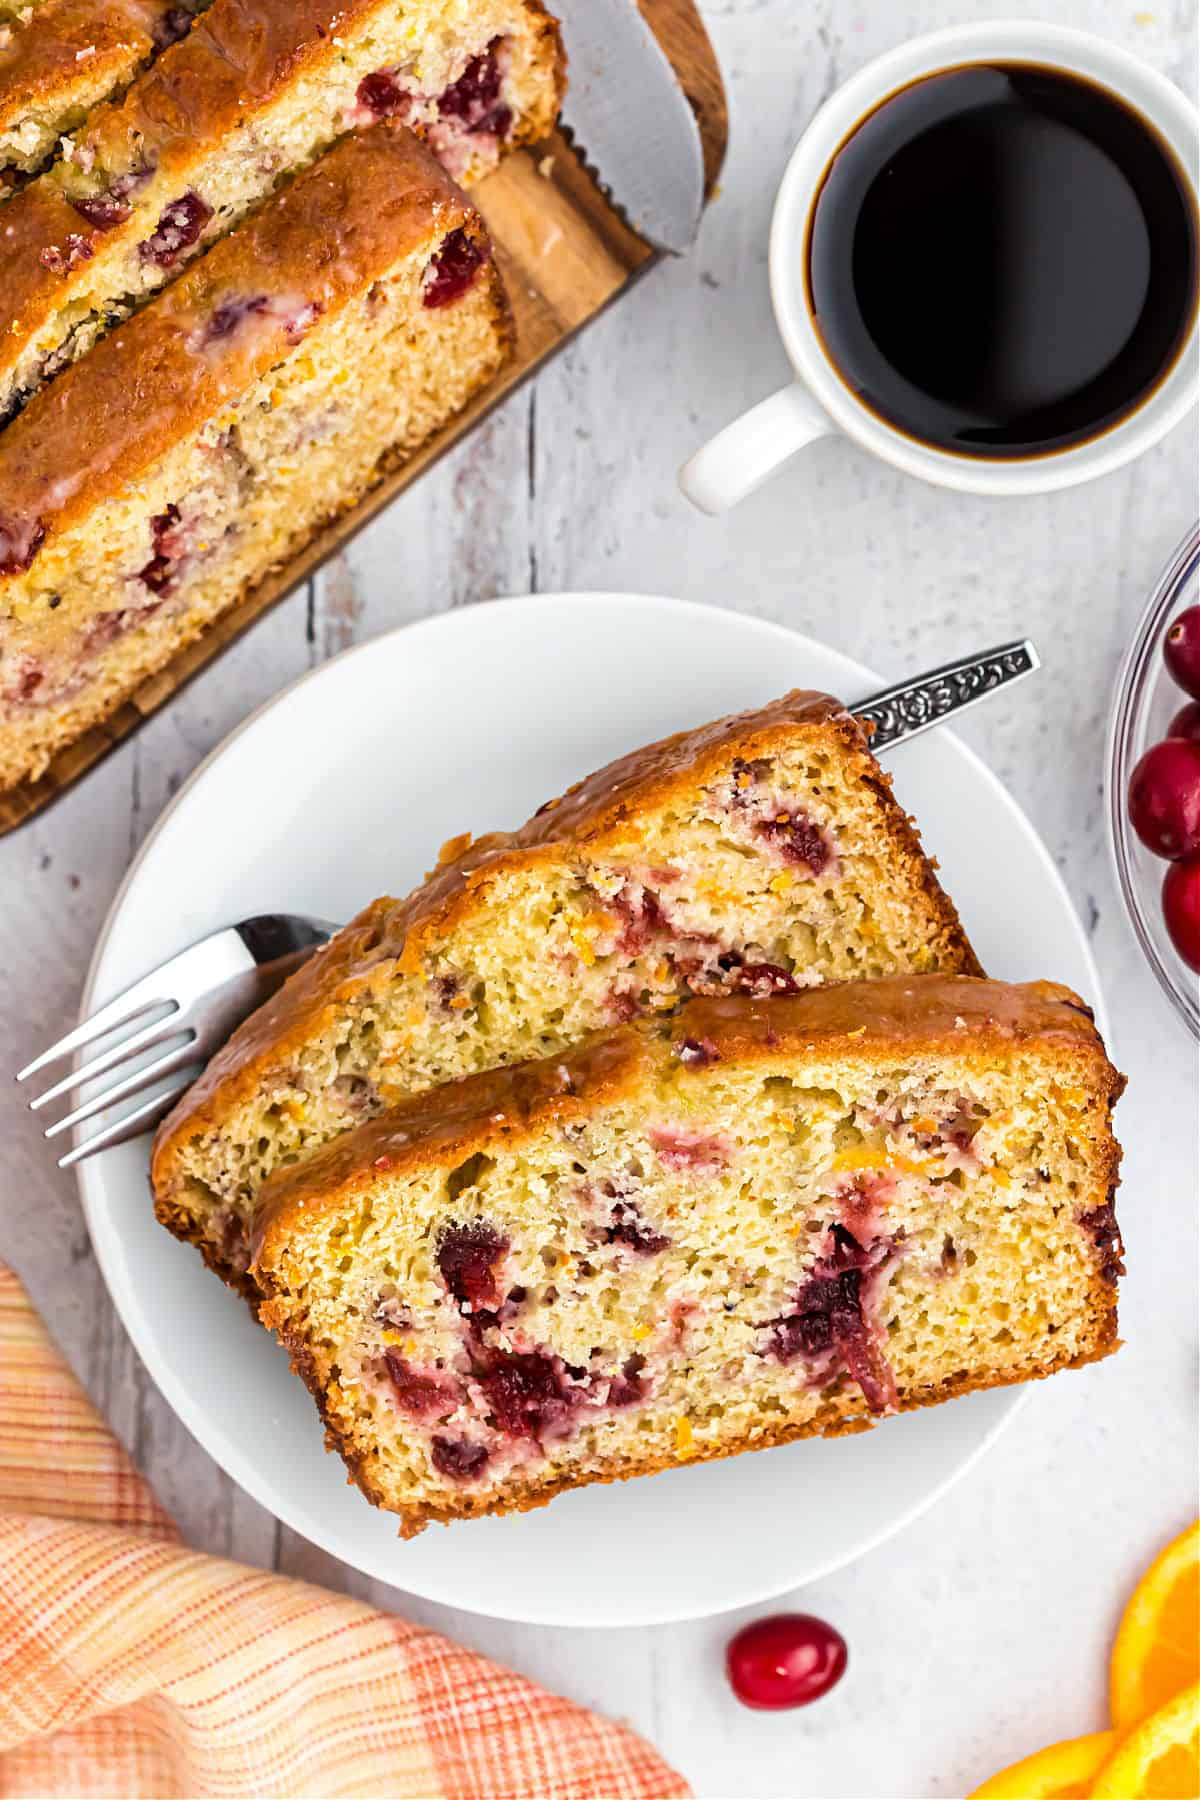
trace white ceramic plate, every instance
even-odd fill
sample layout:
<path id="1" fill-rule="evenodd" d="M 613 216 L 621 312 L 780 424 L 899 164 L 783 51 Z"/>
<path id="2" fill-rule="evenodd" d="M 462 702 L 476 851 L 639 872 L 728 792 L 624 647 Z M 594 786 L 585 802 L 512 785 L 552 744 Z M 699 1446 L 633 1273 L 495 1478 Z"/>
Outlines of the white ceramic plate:
<path id="1" fill-rule="evenodd" d="M 167 809 L 129 873 L 100 938 L 83 1004 L 86 1012 L 206 931 L 260 911 L 287 910 L 344 919 L 379 892 L 402 893 L 434 863 L 439 845 L 455 832 L 517 825 L 545 798 L 631 746 L 807 685 L 854 701 L 882 685 L 867 670 L 809 639 L 741 615 L 662 599 L 599 594 L 510 600 L 443 615 L 356 648 L 291 687 L 217 749 Z M 569 1493 L 535 1514 L 429 1530 L 409 1544 L 347 1484 L 341 1462 L 326 1454 L 312 1401 L 245 1308 L 154 1222 L 147 1190 L 146 1140 L 104 1154 L 80 1169 L 88 1226 L 114 1302 L 150 1373 L 180 1417 L 218 1463 L 278 1518 L 347 1563 L 410 1592 L 498 1617 L 557 1624 L 627 1626 L 698 1616 L 766 1599 L 857 1557 L 931 1503 L 978 1456 L 1019 1404 L 1020 1390 L 996 1391 L 952 1402 L 843 1441 L 809 1442 L 628 1483 Z M 994 776 L 942 729 L 888 756 L 902 803 L 916 815 L 985 966 L 1005 978 L 1060 978 L 1098 1003 L 1098 984 L 1085 939 L 1046 850 Z"/>

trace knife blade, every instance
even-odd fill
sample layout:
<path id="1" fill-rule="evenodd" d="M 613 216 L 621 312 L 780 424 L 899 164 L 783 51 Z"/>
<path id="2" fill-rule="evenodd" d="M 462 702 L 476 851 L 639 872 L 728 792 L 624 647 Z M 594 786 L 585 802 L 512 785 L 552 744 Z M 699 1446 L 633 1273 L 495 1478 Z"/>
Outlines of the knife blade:
<path id="1" fill-rule="evenodd" d="M 703 209 L 705 182 L 702 146 L 698 124 L 670 62 L 634 0 L 560 0 L 557 6 L 569 59 L 569 83 L 561 123 L 567 135 L 610 200 L 645 241 L 672 254 L 683 254 L 694 242 Z"/>

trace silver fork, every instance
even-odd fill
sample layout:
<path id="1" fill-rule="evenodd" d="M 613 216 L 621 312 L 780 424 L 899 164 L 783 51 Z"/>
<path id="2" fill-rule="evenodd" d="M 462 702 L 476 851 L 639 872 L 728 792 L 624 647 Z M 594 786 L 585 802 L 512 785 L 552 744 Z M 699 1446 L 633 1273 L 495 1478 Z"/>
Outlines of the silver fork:
<path id="1" fill-rule="evenodd" d="M 15 1078 L 21 1083 L 51 1064 L 154 1014 L 137 1028 L 72 1071 L 29 1102 L 34 1112 L 151 1050 L 167 1046 L 152 1062 L 140 1064 L 46 1128 L 44 1136 L 51 1140 L 162 1082 L 169 1083 L 58 1158 L 62 1169 L 151 1129 L 239 1025 L 338 928 L 300 915 L 274 914 L 255 917 L 210 935 L 152 971 L 28 1064 Z M 873 727 L 872 746 L 877 751 L 918 735 L 1040 667 L 1035 646 L 1026 638 L 950 664 L 895 685 L 852 706 L 850 710 Z"/>
<path id="2" fill-rule="evenodd" d="M 191 1083 L 240 1022 L 267 999 L 338 927 L 299 915 L 263 914 L 209 935 L 149 973 L 29 1063 L 15 1078 L 21 1083 L 53 1063 L 121 1030 L 128 1033 L 31 1100 L 30 1110 L 36 1112 L 79 1087 L 167 1044 L 161 1054 L 118 1078 L 47 1128 L 43 1135 L 50 1140 L 161 1082 L 169 1083 L 58 1158 L 64 1169 L 103 1149 L 119 1144 L 148 1130 Z"/>

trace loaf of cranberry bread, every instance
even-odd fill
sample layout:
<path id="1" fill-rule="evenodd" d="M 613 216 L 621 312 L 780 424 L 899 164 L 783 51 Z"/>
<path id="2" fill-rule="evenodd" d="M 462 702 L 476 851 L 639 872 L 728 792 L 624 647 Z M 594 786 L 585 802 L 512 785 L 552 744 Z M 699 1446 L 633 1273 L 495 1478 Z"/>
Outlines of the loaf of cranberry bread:
<path id="1" fill-rule="evenodd" d="M 509 314 L 481 220 L 426 147 L 396 122 L 385 122 L 343 141 L 42 393 L 0 436 L 0 788 L 39 773 L 53 753 L 105 717 L 182 646 L 305 542 L 323 522 L 363 496 L 385 467 L 416 449 L 498 371 L 510 350 Z"/>
<path id="2" fill-rule="evenodd" d="M 563 62 L 556 24 L 534 0 L 294 0 L 216 0 L 207 13 L 132 84 L 121 101 L 100 108 L 70 142 L 62 159 L 6 203 L 0 224 L 0 419 L 176 273 L 190 257 L 230 229 L 289 175 L 303 168 L 346 131 L 386 116 L 402 119 L 426 137 L 454 178 L 470 181 L 492 169 L 502 149 L 546 135 L 558 112 Z"/>
<path id="3" fill-rule="evenodd" d="M 1113 1203 L 1119 1156 L 1109 1116 L 1121 1086 L 1084 1007 L 1067 988 L 930 976 L 845 985 L 787 998 L 694 1000 L 672 1018 L 617 1027 L 560 1057 L 471 1077 L 397 1107 L 273 1178 L 262 1191 L 255 1254 L 264 1321 L 278 1333 L 322 1409 L 329 1437 L 368 1499 L 399 1514 L 405 1536 L 427 1523 L 538 1506 L 564 1489 L 871 1424 L 884 1415 L 1087 1363 L 1116 1348 L 1116 1279 L 1123 1266 Z"/>
<path id="4" fill-rule="evenodd" d="M 241 1028 L 160 1130 L 152 1168 L 159 1218 L 178 1236 L 192 1240 L 225 1278 L 245 1278 L 249 1213 L 257 1187 L 278 1163 L 297 1159 L 395 1099 L 471 1072 L 558 1051 L 615 1020 L 670 1008 L 691 993 L 786 993 L 811 984 L 914 970 L 976 971 L 977 965 L 955 915 L 857 722 L 833 699 L 797 691 L 760 711 L 726 719 L 633 753 L 547 805 L 518 832 L 450 843 L 442 867 L 405 900 L 374 903 Z"/>
<path id="5" fill-rule="evenodd" d="M 156 55 L 183 36 L 208 0 L 46 0 L 39 8 L 0 25 L 0 199 L 55 156 L 61 135 L 81 125 L 96 106 L 119 95 Z"/>

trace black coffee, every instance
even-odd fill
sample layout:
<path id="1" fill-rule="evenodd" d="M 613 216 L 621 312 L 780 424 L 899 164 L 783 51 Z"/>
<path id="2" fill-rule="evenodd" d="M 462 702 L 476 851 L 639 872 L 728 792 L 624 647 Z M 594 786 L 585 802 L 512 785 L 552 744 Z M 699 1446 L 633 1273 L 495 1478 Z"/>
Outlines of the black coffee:
<path id="1" fill-rule="evenodd" d="M 960 67 L 915 83 L 881 104 L 843 144 L 827 170 L 808 229 L 808 302 L 829 354 L 847 383 L 869 407 L 914 438 L 964 454 L 995 458 L 1037 456 L 1091 438 L 1135 408 L 1170 368 L 1189 329 L 1197 298 L 1197 229 L 1194 205 L 1172 154 L 1146 124 L 1112 95 L 1084 80 L 1030 64 Z"/>

